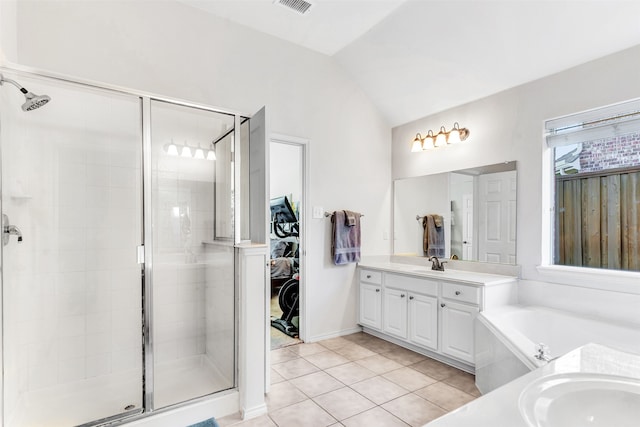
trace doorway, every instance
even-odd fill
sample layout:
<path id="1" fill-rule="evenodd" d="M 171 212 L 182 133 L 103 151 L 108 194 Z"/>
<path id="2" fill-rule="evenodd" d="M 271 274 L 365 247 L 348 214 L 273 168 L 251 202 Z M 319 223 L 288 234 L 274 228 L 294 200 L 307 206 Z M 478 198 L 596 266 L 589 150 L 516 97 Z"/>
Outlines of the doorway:
<path id="1" fill-rule="evenodd" d="M 290 137 L 272 137 L 270 144 L 270 209 L 271 213 L 270 230 L 270 305 L 270 349 L 275 349 L 299 343 L 303 337 L 301 321 L 304 311 L 302 301 L 304 278 L 304 230 L 306 141 Z"/>

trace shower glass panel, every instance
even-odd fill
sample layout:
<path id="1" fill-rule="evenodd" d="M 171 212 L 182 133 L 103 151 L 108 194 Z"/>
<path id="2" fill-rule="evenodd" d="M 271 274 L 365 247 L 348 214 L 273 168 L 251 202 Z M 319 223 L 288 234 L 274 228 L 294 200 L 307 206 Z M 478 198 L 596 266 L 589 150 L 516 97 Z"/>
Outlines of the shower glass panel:
<path id="1" fill-rule="evenodd" d="M 214 236 L 215 240 L 224 240 L 233 242 L 234 238 L 234 212 L 233 199 L 234 187 L 233 189 L 234 177 L 234 136 L 234 132 L 227 132 L 217 140 L 213 146 L 216 155 L 215 174 L 215 221 Z"/>
<path id="2" fill-rule="evenodd" d="M 152 298 L 154 375 L 153 382 L 153 407 L 159 408 L 235 387 L 235 298 L 232 206 L 233 196 L 233 138 L 234 116 L 217 112 L 152 99 L 150 109 L 151 131 L 153 250 L 153 294 Z M 225 215 L 225 240 L 214 239 L 217 207 Z M 216 206 L 219 194 L 224 194 L 220 202 L 225 206 Z M 210 154 L 208 150 L 214 150 L 216 159 Z"/>
<path id="3" fill-rule="evenodd" d="M 9 427 L 54 426 L 73 426 L 139 412 L 142 408 L 142 277 L 136 249 L 142 242 L 141 101 L 138 97 L 4 71 L 4 76 L 16 80 L 33 92 L 51 96 L 51 102 L 36 110 L 24 113 L 20 108 L 25 96 L 7 84 L 0 87 L 0 137 L 2 161 L 1 205 L 11 224 L 18 227 L 24 237 L 20 243 L 13 234 L 2 248 L 3 388 L 3 425 Z"/>

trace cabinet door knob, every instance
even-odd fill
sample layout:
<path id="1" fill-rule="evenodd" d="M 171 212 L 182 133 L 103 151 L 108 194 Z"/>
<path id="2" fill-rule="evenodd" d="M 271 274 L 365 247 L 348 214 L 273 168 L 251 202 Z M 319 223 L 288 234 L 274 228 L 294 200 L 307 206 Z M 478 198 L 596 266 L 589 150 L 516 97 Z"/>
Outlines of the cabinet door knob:
<path id="1" fill-rule="evenodd" d="M 401 294 L 400 297 L 403 298 L 405 297 L 405 294 Z"/>
<path id="2" fill-rule="evenodd" d="M 380 292 L 380 289 L 378 288 L 377 287 L 376 292 Z"/>
<path id="3" fill-rule="evenodd" d="M 455 291 L 455 295 L 461 295 L 461 291 Z"/>
<path id="4" fill-rule="evenodd" d="M 370 275 L 366 275 L 366 278 L 369 279 L 373 276 Z"/>
<path id="5" fill-rule="evenodd" d="M 446 304 L 442 303 L 439 305 L 443 308 L 446 306 L 444 305 Z"/>
<path id="6" fill-rule="evenodd" d="M 410 296 L 409 299 L 412 300 L 415 298 L 412 296 Z"/>

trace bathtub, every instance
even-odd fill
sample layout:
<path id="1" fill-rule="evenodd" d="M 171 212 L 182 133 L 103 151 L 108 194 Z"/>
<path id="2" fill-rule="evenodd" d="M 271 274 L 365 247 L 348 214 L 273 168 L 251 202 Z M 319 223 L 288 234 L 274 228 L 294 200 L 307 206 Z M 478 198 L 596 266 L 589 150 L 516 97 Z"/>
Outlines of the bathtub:
<path id="1" fill-rule="evenodd" d="M 479 314 L 476 321 L 475 340 L 476 386 L 484 394 L 547 363 L 534 357 L 538 344 L 543 343 L 548 346 L 550 358 L 559 357 L 576 348 L 591 342 L 628 352 L 640 354 L 640 327 L 627 324 L 616 323 L 544 307 L 520 306 L 514 305 L 489 310 Z"/>

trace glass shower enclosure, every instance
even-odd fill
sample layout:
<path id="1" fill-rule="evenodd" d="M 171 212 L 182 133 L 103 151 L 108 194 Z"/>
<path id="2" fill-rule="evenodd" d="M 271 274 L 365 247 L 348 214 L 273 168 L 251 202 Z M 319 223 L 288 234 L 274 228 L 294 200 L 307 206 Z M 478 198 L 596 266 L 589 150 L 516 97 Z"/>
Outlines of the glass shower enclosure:
<path id="1" fill-rule="evenodd" d="M 8 85 L 0 86 L 1 209 L 3 214 L 2 279 L 2 418 L 4 427 L 95 425 L 138 417 L 236 386 L 236 295 L 234 249 L 239 203 L 236 164 L 240 164 L 240 116 L 194 105 L 3 69 L 1 73 L 35 92 L 50 95 L 50 103 L 29 113 L 20 110 L 24 95 Z M 216 229 L 224 230 L 224 235 L 216 236 Z"/>

